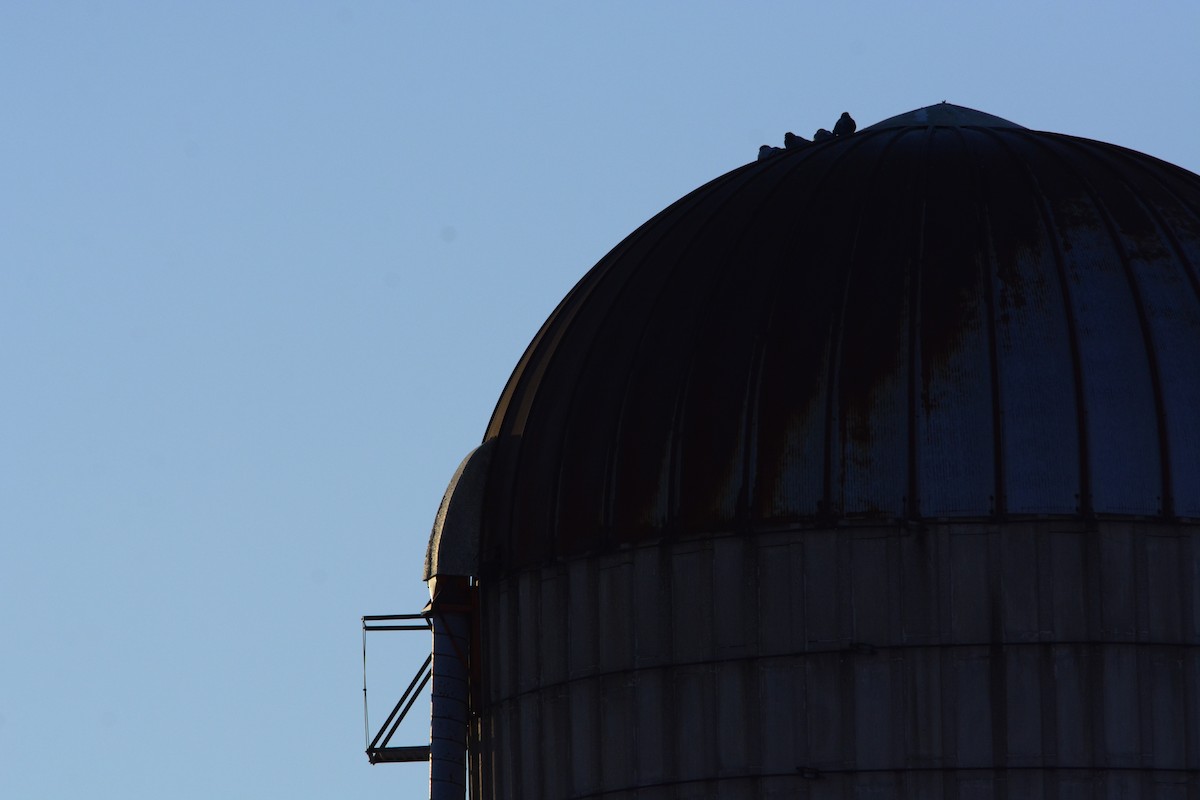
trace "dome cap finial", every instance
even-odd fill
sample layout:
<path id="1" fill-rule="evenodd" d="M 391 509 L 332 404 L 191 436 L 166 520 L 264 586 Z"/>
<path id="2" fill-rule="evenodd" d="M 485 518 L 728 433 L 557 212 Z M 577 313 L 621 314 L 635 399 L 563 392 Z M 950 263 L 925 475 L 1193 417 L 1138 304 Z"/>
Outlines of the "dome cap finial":
<path id="1" fill-rule="evenodd" d="M 868 127 L 863 130 L 880 130 L 901 127 L 944 126 L 949 127 L 975 127 L 1025 129 L 1020 125 L 987 113 L 949 103 L 943 100 L 941 103 L 913 110 L 884 120 Z"/>

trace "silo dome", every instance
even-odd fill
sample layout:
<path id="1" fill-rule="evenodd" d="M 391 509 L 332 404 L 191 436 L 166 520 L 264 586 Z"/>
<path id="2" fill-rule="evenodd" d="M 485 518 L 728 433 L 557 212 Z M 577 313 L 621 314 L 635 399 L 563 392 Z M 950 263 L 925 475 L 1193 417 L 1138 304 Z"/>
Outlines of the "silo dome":
<path id="1" fill-rule="evenodd" d="M 1077 137 L 1031 130 L 988 114 L 943 103 L 748 164 L 698 188 L 644 224 L 589 271 L 552 313 L 522 357 L 495 408 L 471 485 L 471 571 L 479 587 L 479 673 L 470 764 L 479 797 L 1183 797 L 1200 790 L 1200 177 L 1139 152 Z"/>
<path id="2" fill-rule="evenodd" d="M 1123 147 L 1031 130 L 947 103 L 888 120 L 855 135 L 785 152 L 726 174 L 680 200 L 641 227 L 592 269 L 556 309 L 521 359 L 495 411 L 486 436 L 511 442 L 510 470 L 489 489 L 485 557 L 501 568 L 662 537 L 841 520 L 1126 516 L 1150 518 L 1200 517 L 1200 178 Z"/>

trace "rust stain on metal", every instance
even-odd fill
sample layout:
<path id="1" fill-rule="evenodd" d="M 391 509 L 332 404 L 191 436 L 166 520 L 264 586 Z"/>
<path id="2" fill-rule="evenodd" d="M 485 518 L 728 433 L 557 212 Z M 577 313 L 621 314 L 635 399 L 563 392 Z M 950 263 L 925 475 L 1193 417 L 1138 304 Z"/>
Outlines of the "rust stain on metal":
<path id="1" fill-rule="evenodd" d="M 1179 367 L 1200 357 L 1188 333 L 1200 327 L 1200 178 L 1153 159 L 1102 143 L 1004 126 L 955 112 L 956 125 L 903 124 L 907 117 L 819 146 L 796 149 L 733 171 L 683 198 L 640 228 L 589 272 L 549 319 L 506 387 L 485 438 L 508 437 L 487 493 L 484 551 L 489 564 L 501 568 L 708 530 L 744 530 L 844 517 L 937 514 L 985 517 L 994 514 L 1171 514 L 1171 497 L 1200 514 L 1199 426 L 1188 423 L 1200 394 L 1200 371 Z M 1119 453 L 1133 448 L 1151 455 L 1122 466 Z M 1186 438 L 1167 449 L 1166 435 Z"/>

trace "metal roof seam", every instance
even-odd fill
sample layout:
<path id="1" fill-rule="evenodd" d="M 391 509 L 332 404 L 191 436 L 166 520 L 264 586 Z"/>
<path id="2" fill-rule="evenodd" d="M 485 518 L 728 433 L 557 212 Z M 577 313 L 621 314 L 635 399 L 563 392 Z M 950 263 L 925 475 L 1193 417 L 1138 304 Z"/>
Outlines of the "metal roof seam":
<path id="1" fill-rule="evenodd" d="M 999 361 L 997 349 L 996 295 L 994 283 L 997 279 L 995 247 L 988 197 L 978 154 L 969 147 L 962 128 L 956 130 L 964 152 L 970 154 L 967 172 L 972 200 L 975 204 L 980 218 L 980 227 L 979 268 L 982 272 L 983 301 L 986 317 L 985 329 L 987 338 L 988 364 L 988 378 L 991 401 L 992 452 L 993 476 L 992 515 L 997 519 L 1004 519 L 1007 509 L 1005 470 L 1006 462 L 1003 445 L 1004 440 Z"/>
<path id="2" fill-rule="evenodd" d="M 1146 176 L 1155 183 L 1182 208 L 1189 211 L 1198 230 L 1200 230 L 1200 208 L 1170 187 L 1164 179 L 1164 173 L 1167 167 L 1171 167 L 1173 172 L 1179 169 L 1156 159 L 1149 164 L 1136 158 L 1142 154 L 1117 147 L 1117 154 L 1126 164 L 1137 164 L 1143 168 Z M 1138 201 L 1154 219 L 1160 230 L 1171 246 L 1176 256 L 1184 267 L 1184 271 L 1192 287 L 1198 302 L 1200 302 L 1200 261 L 1193 261 L 1188 255 L 1175 232 L 1174 226 L 1167 224 L 1158 208 L 1144 204 L 1139 196 Z M 1097 143 L 1085 139 L 1088 147 L 1094 147 Z"/>
<path id="3" fill-rule="evenodd" d="M 628 337 L 632 346 L 623 361 L 619 377 L 622 388 L 617 394 L 622 398 L 618 403 L 610 423 L 614 427 L 603 457 L 604 461 L 600 516 L 601 524 L 606 536 L 612 537 L 617 498 L 616 476 L 617 464 L 628 454 L 621 450 L 621 431 L 626 422 L 625 410 L 634 373 L 655 314 L 647 314 L 638 325 L 637 332 Z M 720 197 L 714 198 L 711 192 L 705 194 L 705 203 L 676 214 L 676 222 L 681 225 L 686 221 L 702 230 L 713 219 L 717 217 L 738 197 L 761 180 L 761 171 L 755 163 L 739 170 L 744 179 L 735 185 L 730 184 Z M 663 298 L 672 293 L 671 288 L 679 280 L 678 276 L 687 269 L 689 256 L 695 244 L 694 239 L 689 241 L 676 253 L 667 255 L 672 265 L 665 273 L 655 291 L 655 298 L 649 302 L 649 308 L 656 308 L 663 304 Z M 622 295 L 631 290 L 627 279 L 620 291 Z M 648 251 L 638 263 L 646 263 L 654 251 Z M 609 312 L 617 310 L 620 304 L 614 299 Z M 573 392 L 571 399 L 572 408 L 578 395 Z M 701 215 L 703 220 L 696 222 L 693 215 Z M 630 277 L 638 270 L 630 269 Z"/>
<path id="4" fill-rule="evenodd" d="M 1024 143 L 1028 140 L 1036 141 L 1038 133 L 1023 131 L 999 131 L 988 129 L 986 133 L 997 141 L 1019 165 L 1020 172 L 1024 174 L 1034 189 L 1032 196 L 1042 222 L 1042 226 L 1053 255 L 1063 303 L 1063 317 L 1066 322 L 1071 356 L 1071 373 L 1073 377 L 1078 431 L 1079 475 L 1078 512 L 1086 517 L 1093 515 L 1089 450 L 1089 433 L 1087 425 L 1087 410 L 1084 394 L 1078 324 L 1072 307 L 1071 292 L 1061 245 L 1058 238 L 1054 215 L 1047 202 L 1038 177 L 1032 170 L 1027 161 L 1016 153 L 1009 138 Z"/>
<path id="5" fill-rule="evenodd" d="M 779 296 L 777 291 L 766 291 L 762 311 L 757 318 L 757 326 L 752 345 L 751 365 L 748 378 L 742 424 L 743 453 L 742 458 L 742 485 L 741 489 L 744 505 L 739 517 L 747 527 L 751 526 L 754 515 L 754 499 L 758 480 L 759 424 L 764 361 L 766 357 L 766 334 L 776 309 Z M 851 151 L 843 151 L 836 159 L 825 159 L 823 172 L 813 181 L 814 190 L 804 200 L 803 205 L 792 209 L 797 216 L 811 214 L 813 197 L 818 195 L 834 166 Z M 783 271 L 789 268 L 795 269 L 799 266 L 782 257 L 765 279 L 765 283 L 777 287 Z M 797 170 L 793 170 L 788 177 L 793 180 Z"/>
<path id="6" fill-rule="evenodd" d="M 1113 169 L 1110 163 L 1092 159 L 1091 170 L 1073 168 L 1072 171 L 1081 185 L 1085 186 L 1105 224 L 1113 249 L 1118 253 L 1138 318 L 1154 401 L 1157 433 L 1160 474 L 1160 515 L 1169 518 L 1174 516 L 1173 482 L 1171 473 L 1170 442 L 1166 424 L 1167 417 L 1158 352 L 1142 286 L 1134 270 L 1131 255 L 1125 247 L 1112 213 L 1090 176 L 1097 173 L 1092 170 L 1107 170 L 1117 176 L 1118 181 L 1128 187 L 1125 177 Z"/>
<path id="7" fill-rule="evenodd" d="M 633 394 L 632 371 L 639 358 L 638 354 L 648 334 L 650 322 L 649 316 L 641 325 L 638 342 L 624 377 L 625 385 L 620 406 L 617 411 L 617 436 L 615 441 L 620 442 L 619 432 L 627 419 L 626 410 Z M 680 273 L 686 269 L 686 262 L 697 245 L 693 241 L 682 248 L 659 288 L 658 295 L 652 305 L 655 309 L 661 307 Z M 678 495 L 677 486 L 680 456 L 672 444 L 668 460 L 667 497 L 665 507 L 667 529 L 673 528 L 673 510 Z M 795 160 L 789 170 L 781 175 L 774 175 L 774 188 L 767 192 L 768 199 L 796 172 L 805 166 L 812 154 L 810 145 L 795 153 L 783 153 L 775 158 Z M 605 519 L 611 525 L 614 516 L 615 490 L 615 460 L 617 456 L 615 452 L 610 454 L 606 475 L 606 488 Z M 677 442 L 683 402 L 686 396 L 686 386 L 677 388 L 677 399 L 669 438 L 670 442 Z M 766 165 L 756 162 L 746 169 L 756 185 L 761 179 L 761 173 L 773 174 L 778 171 L 778 165 L 772 164 L 769 171 Z M 726 196 L 723 201 L 706 212 L 707 221 L 717 218 L 735 198 L 739 192 Z M 753 182 L 748 180 L 742 189 Z M 760 206 L 768 201 L 762 200 Z"/>
<path id="8" fill-rule="evenodd" d="M 811 213 L 814 209 L 816 199 L 822 196 L 827 185 L 834 177 L 835 171 L 844 160 L 858 149 L 870 143 L 872 139 L 887 135 L 877 131 L 865 134 L 861 130 L 848 141 L 854 143 L 854 149 L 844 149 L 832 159 L 827 159 L 822 174 L 813 181 L 811 192 L 806 196 L 802 212 Z M 813 264 L 788 264 L 782 258 L 767 278 L 767 284 L 774 288 L 768 292 L 768 308 L 761 323 L 762 329 L 769 329 L 777 315 L 787 313 L 782 309 L 783 303 L 791 303 L 795 300 L 778 290 L 782 283 L 787 269 L 803 268 L 813 270 Z M 825 488 L 817 502 L 817 507 L 828 506 L 829 473 L 826 468 L 824 482 Z M 795 226 L 793 235 L 788 239 L 788 250 L 792 253 L 800 242 L 800 226 Z M 827 418 L 823 433 L 824 447 L 827 451 L 830 434 Z M 759 432 L 756 428 L 752 435 L 754 451 L 758 450 Z M 748 474 L 752 492 L 756 485 L 757 475 Z M 826 382 L 825 389 L 827 403 L 833 387 Z M 833 353 L 826 353 L 826 364 L 832 364 Z M 826 453 L 826 464 L 828 464 L 828 453 Z M 763 379 L 760 373 L 758 380 Z"/>
<path id="9" fill-rule="evenodd" d="M 818 511 L 818 516 L 837 517 L 839 512 L 834 510 L 834 443 L 837 429 L 835 408 L 839 400 L 842 365 L 842 345 L 844 338 L 843 326 L 850 292 L 852 268 L 862 232 L 863 219 L 861 211 L 866 198 L 872 196 L 873 184 L 884 162 L 887 153 L 903 135 L 891 134 L 883 143 L 871 168 L 868 180 L 869 190 L 861 193 L 858 211 L 854 225 L 855 230 L 842 261 L 842 286 L 831 330 L 831 352 L 828 365 L 825 423 L 824 484 L 822 507 Z M 840 487 L 843 481 L 839 474 L 837 481 Z M 838 491 L 839 500 L 844 497 L 844 492 Z"/>
<path id="10" fill-rule="evenodd" d="M 1153 202 L 1140 191 L 1135 191 L 1125 173 L 1112 169 L 1129 191 L 1132 199 L 1153 222 L 1160 237 L 1169 247 L 1192 291 L 1190 296 L 1196 318 L 1200 316 L 1200 262 L 1193 261 L 1179 239 L 1174 226 L 1165 219 L 1162 203 Z M 1164 182 L 1162 172 L 1168 168 L 1177 169 L 1156 159 L 1141 158 L 1141 154 L 1118 147 L 1117 157 L 1127 170 L 1137 170 L 1142 178 L 1158 187 L 1166 198 L 1191 215 L 1195 227 L 1200 232 L 1200 211 Z M 1164 483 L 1170 491 L 1171 504 L 1169 515 L 1179 517 L 1181 513 L 1177 500 L 1178 494 L 1175 483 L 1179 476 L 1172 469 L 1169 482 Z M 1098 151 L 1100 144 L 1089 140 L 1081 140 L 1081 146 L 1097 161 L 1103 161 Z M 1162 411 L 1168 428 L 1175 411 L 1182 415 L 1194 413 L 1194 409 L 1173 407 Z M 1200 507 L 1197 503 L 1192 508 Z"/>
<path id="11" fill-rule="evenodd" d="M 920 205 L 920 221 L 918 226 L 915 257 L 904 261 L 909 294 L 908 303 L 908 330 L 907 397 L 906 422 L 907 428 L 906 465 L 908 473 L 906 482 L 907 496 L 904 516 L 909 519 L 920 520 L 922 515 L 918 433 L 920 411 L 923 407 L 919 377 L 923 369 L 921 360 L 922 310 L 922 285 L 926 255 L 925 238 L 928 221 L 929 187 L 929 169 L 920 169 L 914 199 Z M 922 160 L 928 163 L 936 128 L 926 128 L 923 144 Z"/>
<path id="12" fill-rule="evenodd" d="M 739 169 L 729 172 L 693 190 L 637 228 L 622 240 L 591 269 L 585 272 L 567 294 L 556 306 L 526 349 L 509 379 L 489 423 L 485 439 L 492 433 L 494 426 L 511 423 L 508 403 L 521 387 L 533 381 L 536 387 L 535 376 L 525 374 L 534 355 L 541 355 L 542 360 L 552 355 L 562 337 L 570 327 L 575 315 L 585 304 L 597 287 L 608 275 L 611 266 L 620 263 L 624 255 L 652 233 L 661 235 L 658 226 L 664 220 L 674 216 L 669 225 L 677 224 L 677 216 L 670 212 L 687 203 L 697 204 L 706 199 L 707 192 L 720 185 L 734 180 L 749 170 L 752 165 L 747 165 Z M 555 344 L 542 344 L 553 331 Z M 495 431 L 495 436 L 503 432 Z M 495 416 L 502 411 L 500 418 Z"/>
<path id="13" fill-rule="evenodd" d="M 545 383 L 556 361 L 561 363 L 562 355 L 560 345 L 571 336 L 573 324 L 588 305 L 597 301 L 605 284 L 617 278 L 621 281 L 608 300 L 601 318 L 608 318 L 619 306 L 619 300 L 634 270 L 629 268 L 621 269 L 640 244 L 647 243 L 651 253 L 663 245 L 664 233 L 681 224 L 680 209 L 705 206 L 713 191 L 735 184 L 743 185 L 750 180 L 751 168 L 744 167 L 714 179 L 689 193 L 630 234 L 595 267 L 586 273 L 563 302 L 565 315 L 547 323 L 547 333 L 551 338 L 549 343 L 538 348 L 541 354 L 536 370 L 520 394 L 528 396 L 524 404 L 526 416 L 533 414 L 536 407 L 549 401 Z M 558 489 L 561 478 L 561 468 L 557 468 L 551 502 L 546 511 L 548 518 L 545 532 L 548 540 L 542 544 L 542 551 L 552 554 L 558 549 L 554 534 L 558 513 Z M 597 344 L 597 336 L 584 337 L 585 347 L 582 363 L 586 363 L 589 353 Z M 513 503 L 507 525 L 510 532 L 519 528 L 515 515 L 519 509 Z M 518 443 L 514 473 L 518 473 L 525 458 L 524 449 Z M 563 436 L 569 428 L 561 425 L 557 439 L 557 453 L 562 454 L 564 445 Z M 569 391 L 571 398 L 562 412 L 569 415 L 578 386 L 576 381 Z M 511 409 L 506 409 L 501 425 L 508 419 Z M 510 533 L 505 537 L 511 542 L 514 537 Z M 562 456 L 558 455 L 557 463 L 562 465 Z M 526 531 L 522 535 L 529 536 L 534 533 Z"/>
<path id="14" fill-rule="evenodd" d="M 821 143 L 819 149 L 813 145 L 803 148 L 796 156 L 798 164 L 778 179 L 771 189 L 758 200 L 755 212 L 750 215 L 750 222 L 732 237 L 731 254 L 739 253 L 753 227 L 753 221 L 762 217 L 762 209 L 774 204 L 778 193 L 808 160 L 823 156 L 832 160 L 825 172 L 826 176 L 841 163 L 863 145 L 863 141 L 856 141 L 855 136 L 847 136 Z M 684 359 L 688 364 L 679 393 L 680 401 L 673 431 L 677 435 L 686 418 L 688 398 L 693 394 L 699 342 L 698 338 L 692 342 Z M 718 279 L 709 292 L 701 317 L 710 319 L 716 317 L 716 311 L 726 298 L 719 293 L 720 283 Z M 678 454 L 672 462 L 673 473 L 671 485 L 678 488 L 679 470 L 685 460 Z M 749 474 L 744 472 L 740 477 L 741 485 L 739 493 L 748 489 Z M 743 401 L 741 430 L 746 431 L 746 405 Z M 749 449 L 747 440 L 743 438 L 741 445 L 743 452 L 742 464 L 745 464 L 745 454 Z M 674 513 L 676 503 L 670 503 L 668 513 Z"/>

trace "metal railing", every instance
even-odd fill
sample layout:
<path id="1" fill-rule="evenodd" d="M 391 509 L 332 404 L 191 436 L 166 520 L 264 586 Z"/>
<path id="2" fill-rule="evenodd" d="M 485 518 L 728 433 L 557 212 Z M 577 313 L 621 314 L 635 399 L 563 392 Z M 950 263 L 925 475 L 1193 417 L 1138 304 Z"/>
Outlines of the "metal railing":
<path id="1" fill-rule="evenodd" d="M 366 742 L 366 753 L 371 764 L 424 761 L 429 761 L 429 745 L 403 746 L 390 746 L 390 742 L 400 725 L 422 691 L 429 682 L 432 674 L 432 652 L 417 671 L 404 692 L 374 736 L 370 739 L 370 727 L 367 701 L 366 636 L 367 632 L 388 631 L 431 631 L 432 627 L 430 620 L 425 614 L 411 614 L 362 616 L 363 642 L 363 657 L 364 731 Z M 420 619 L 420 624 L 379 624 L 386 623 L 408 622 Z"/>

